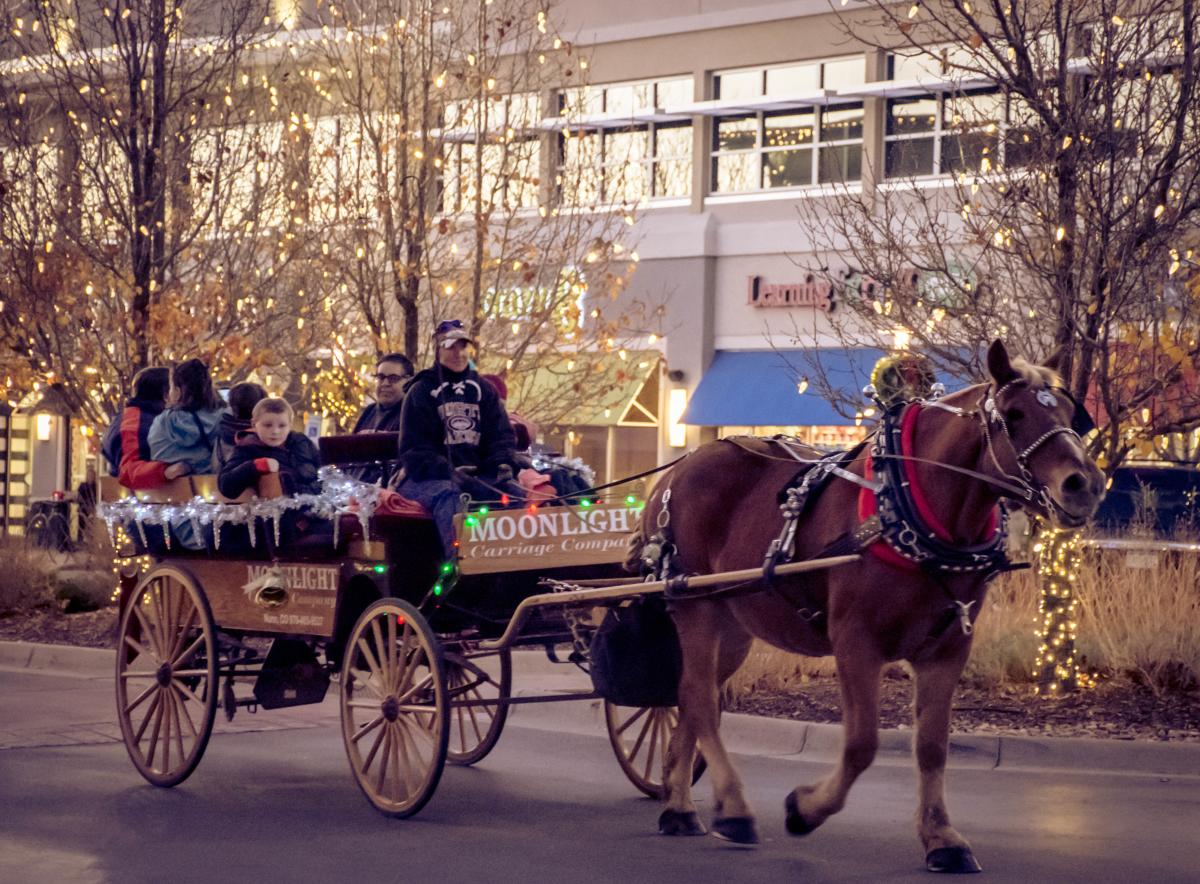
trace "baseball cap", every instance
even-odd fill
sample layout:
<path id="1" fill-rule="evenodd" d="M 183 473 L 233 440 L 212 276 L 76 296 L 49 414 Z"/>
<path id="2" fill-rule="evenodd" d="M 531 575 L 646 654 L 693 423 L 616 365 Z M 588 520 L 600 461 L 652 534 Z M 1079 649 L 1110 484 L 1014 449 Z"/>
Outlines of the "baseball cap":
<path id="1" fill-rule="evenodd" d="M 440 347 L 448 347 L 461 340 L 474 343 L 473 339 L 463 326 L 461 320 L 453 319 L 439 322 L 434 331 L 434 336 L 437 340 Z"/>

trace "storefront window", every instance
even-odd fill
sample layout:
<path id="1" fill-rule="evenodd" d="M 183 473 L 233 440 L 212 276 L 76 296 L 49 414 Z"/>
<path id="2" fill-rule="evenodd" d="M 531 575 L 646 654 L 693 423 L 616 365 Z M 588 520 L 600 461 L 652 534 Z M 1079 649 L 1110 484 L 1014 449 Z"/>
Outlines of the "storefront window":
<path id="1" fill-rule="evenodd" d="M 789 110 L 754 113 L 719 118 L 714 128 L 714 191 L 735 192 L 770 188 L 804 186 L 820 183 L 853 181 L 860 178 L 863 110 L 861 103 L 824 107 L 800 106 Z M 718 98 L 731 99 L 762 96 L 795 96 L 821 88 L 832 89 L 863 83 L 866 68 L 861 55 L 839 60 L 724 73 L 715 78 Z"/>
<path id="2" fill-rule="evenodd" d="M 890 178 L 911 177 L 965 171 L 987 172 L 1003 164 L 1017 165 L 1027 160 L 1032 139 L 1029 130 L 1030 118 L 1020 122 L 1017 106 L 994 88 L 953 95 L 931 95 L 888 100 L 885 158 L 886 176 Z"/>

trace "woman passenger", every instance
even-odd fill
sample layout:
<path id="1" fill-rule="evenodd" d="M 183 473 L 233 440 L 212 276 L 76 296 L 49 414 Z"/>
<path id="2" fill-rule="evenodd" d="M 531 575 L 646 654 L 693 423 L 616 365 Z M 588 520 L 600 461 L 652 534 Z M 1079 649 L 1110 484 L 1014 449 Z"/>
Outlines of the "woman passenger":
<path id="1" fill-rule="evenodd" d="M 183 464 L 189 473 L 202 473 L 210 470 L 219 422 L 226 410 L 224 404 L 216 394 L 206 365 L 200 359 L 189 359 L 175 367 L 172 373 L 170 391 L 166 410 L 155 418 L 149 433 L 150 454 L 153 459 L 171 464 Z"/>

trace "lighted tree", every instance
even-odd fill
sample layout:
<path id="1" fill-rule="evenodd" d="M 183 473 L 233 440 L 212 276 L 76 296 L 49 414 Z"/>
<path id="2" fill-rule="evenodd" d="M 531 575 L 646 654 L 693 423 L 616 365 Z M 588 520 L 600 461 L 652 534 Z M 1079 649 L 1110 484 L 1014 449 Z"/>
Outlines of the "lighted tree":
<path id="1" fill-rule="evenodd" d="M 319 277 L 324 290 L 354 318 L 361 334 L 335 340 L 334 361 L 345 364 L 348 352 L 367 346 L 377 354 L 396 348 L 425 363 L 434 319 L 460 317 L 481 343 L 484 368 L 508 374 L 510 389 L 541 417 L 556 417 L 608 379 L 592 369 L 598 353 L 617 353 L 659 323 L 655 306 L 619 297 L 636 257 L 625 240 L 634 203 L 615 191 L 564 209 L 559 194 L 580 192 L 579 179 L 591 171 L 560 162 L 559 135 L 546 136 L 541 120 L 560 114 L 553 90 L 582 82 L 587 64 L 553 29 L 551 9 L 530 0 L 483 0 L 449 3 L 370 1 L 317 7 L 315 24 L 328 34 L 308 56 L 301 72 L 306 86 L 322 100 L 305 122 L 311 137 L 309 212 L 325 229 Z M 545 371 L 561 374 L 563 384 L 540 384 L 538 402 L 521 395 L 523 385 Z"/>
<path id="2" fill-rule="evenodd" d="M 306 321 L 311 335 L 320 321 L 321 301 L 292 266 L 310 240 L 296 211 L 293 187 L 298 127 L 283 114 L 274 77 L 280 43 L 270 22 L 270 4 L 237 0 L 216 3 L 127 0 L 92 5 L 53 0 L 5 7 L 5 74 L 0 83 L 3 197 L 0 201 L 0 283 L 3 287 L 0 341 L 9 358 L 23 361 L 42 382 L 58 384 L 71 404 L 95 420 L 110 412 L 134 372 L 150 362 L 193 355 L 209 356 L 217 373 L 235 375 L 303 353 Z"/>
<path id="3" fill-rule="evenodd" d="M 886 107 L 886 154 L 865 157 L 872 182 L 861 192 L 811 206 L 804 223 L 821 254 L 840 253 L 845 265 L 823 269 L 838 288 L 840 325 L 849 341 L 878 340 L 900 327 L 921 348 L 964 375 L 979 377 L 982 345 L 998 335 L 1017 343 L 1017 351 L 1035 360 L 1061 349 L 1065 383 L 1077 399 L 1090 401 L 1103 426 L 1089 444 L 1104 466 L 1114 469 L 1133 447 L 1165 432 L 1188 431 L 1200 425 L 1200 398 L 1173 396 L 1200 357 L 1200 310 L 1186 283 L 1200 208 L 1200 105 L 1195 72 L 1200 25 L 1194 1 L 1052 0 L 1036 3 L 955 0 L 897 5 L 871 0 L 844 21 L 850 36 L 876 50 L 880 75 L 885 52 L 893 54 L 892 77 L 909 83 Z M 1043 572 L 1050 574 L 1065 561 L 1061 539 L 1043 537 Z M 1065 642 L 1041 655 L 1074 660 L 1069 636 L 1045 632 Z M 1046 680 L 1060 692 L 1073 684 L 1072 671 Z M 916 179 L 932 172 L 947 175 L 937 185 Z M 1047 594 L 1070 586 L 1049 579 Z M 921 82 L 937 84 L 922 97 Z"/>

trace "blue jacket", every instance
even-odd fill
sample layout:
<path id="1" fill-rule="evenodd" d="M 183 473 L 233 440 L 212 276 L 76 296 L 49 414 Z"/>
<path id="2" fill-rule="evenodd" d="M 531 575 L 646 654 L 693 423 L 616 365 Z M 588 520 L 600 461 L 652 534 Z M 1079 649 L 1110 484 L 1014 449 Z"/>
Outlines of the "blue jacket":
<path id="1" fill-rule="evenodd" d="M 217 440 L 217 430 L 222 416 L 228 409 L 190 411 L 177 408 L 168 408 L 154 419 L 149 432 L 150 455 L 152 459 L 169 463 L 187 463 L 193 473 L 207 473 L 211 468 L 214 444 Z"/>

